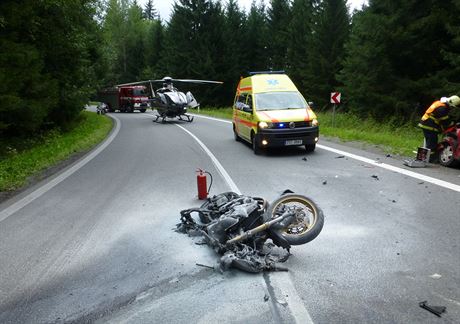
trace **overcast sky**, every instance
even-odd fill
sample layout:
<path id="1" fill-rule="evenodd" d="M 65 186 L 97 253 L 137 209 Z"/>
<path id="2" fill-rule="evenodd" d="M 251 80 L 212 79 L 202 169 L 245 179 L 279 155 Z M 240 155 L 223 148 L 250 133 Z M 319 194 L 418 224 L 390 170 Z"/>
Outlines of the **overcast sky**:
<path id="1" fill-rule="evenodd" d="M 169 20 L 169 16 L 171 12 L 172 6 L 175 0 L 153 0 L 155 7 L 159 12 L 162 19 L 165 20 Z M 352 12 L 355 9 L 360 9 L 363 3 L 367 3 L 367 0 L 348 0 L 348 3 Z M 253 0 L 238 0 L 239 6 L 247 11 L 250 7 Z M 147 0 L 138 0 L 138 2 L 143 8 Z M 268 3 L 268 0 L 265 0 L 265 3 Z M 257 0 L 258 3 L 261 0 Z M 222 2 L 226 2 L 225 0 Z"/>

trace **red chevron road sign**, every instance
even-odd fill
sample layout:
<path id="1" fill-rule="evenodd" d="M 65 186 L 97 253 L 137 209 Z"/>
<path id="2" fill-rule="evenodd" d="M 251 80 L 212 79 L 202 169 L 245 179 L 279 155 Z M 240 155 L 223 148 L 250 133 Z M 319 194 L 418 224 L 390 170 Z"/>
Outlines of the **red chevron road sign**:
<path id="1" fill-rule="evenodd" d="M 331 100 L 330 102 L 334 104 L 340 104 L 341 94 L 340 92 L 332 92 L 331 95 Z"/>

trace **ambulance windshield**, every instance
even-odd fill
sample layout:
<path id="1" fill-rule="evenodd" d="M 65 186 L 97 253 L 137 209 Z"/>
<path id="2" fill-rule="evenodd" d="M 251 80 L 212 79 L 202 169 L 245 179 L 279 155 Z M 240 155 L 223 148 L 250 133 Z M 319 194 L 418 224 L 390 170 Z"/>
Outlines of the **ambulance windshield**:
<path id="1" fill-rule="evenodd" d="M 255 102 L 257 111 L 266 110 L 272 110 L 295 109 L 307 109 L 307 104 L 299 92 L 267 92 L 265 93 L 261 93 L 255 94 Z"/>

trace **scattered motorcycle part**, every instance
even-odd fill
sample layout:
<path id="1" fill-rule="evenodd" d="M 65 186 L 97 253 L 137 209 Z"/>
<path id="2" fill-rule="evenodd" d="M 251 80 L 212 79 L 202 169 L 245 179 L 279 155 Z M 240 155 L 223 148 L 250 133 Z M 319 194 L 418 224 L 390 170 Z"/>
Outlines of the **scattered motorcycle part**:
<path id="1" fill-rule="evenodd" d="M 444 306 L 431 306 L 427 304 L 427 301 L 422 301 L 424 302 L 420 302 L 419 305 L 420 307 L 425 309 L 439 317 L 441 317 L 441 314 L 446 311 L 446 307 Z"/>

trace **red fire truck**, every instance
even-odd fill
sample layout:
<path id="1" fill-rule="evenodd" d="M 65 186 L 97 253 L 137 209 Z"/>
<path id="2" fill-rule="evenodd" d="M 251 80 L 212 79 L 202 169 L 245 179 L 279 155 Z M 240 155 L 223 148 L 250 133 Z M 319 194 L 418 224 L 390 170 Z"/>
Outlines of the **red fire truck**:
<path id="1" fill-rule="evenodd" d="M 148 94 L 145 86 L 140 86 L 123 86 L 103 89 L 98 91 L 97 100 L 106 104 L 109 112 L 113 112 L 118 110 L 121 112 L 133 112 L 134 110 L 138 110 L 143 113 L 145 112 L 149 105 L 149 99 Z"/>

